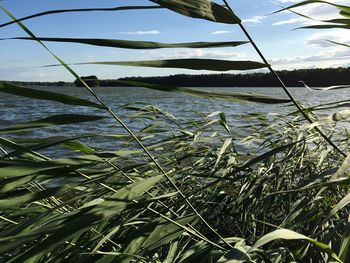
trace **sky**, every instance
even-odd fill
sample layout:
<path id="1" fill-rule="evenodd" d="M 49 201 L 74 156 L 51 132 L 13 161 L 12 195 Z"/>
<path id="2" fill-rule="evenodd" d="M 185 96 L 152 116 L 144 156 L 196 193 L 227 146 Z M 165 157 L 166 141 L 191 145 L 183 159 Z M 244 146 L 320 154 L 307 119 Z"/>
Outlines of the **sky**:
<path id="1" fill-rule="evenodd" d="M 216 23 L 204 20 L 189 18 L 165 9 L 108 12 L 68 13 L 34 18 L 23 23 L 38 37 L 108 38 L 113 39 L 158 41 L 167 43 L 201 41 L 242 41 L 247 40 L 238 26 Z M 350 49 L 329 43 L 327 39 L 350 44 L 350 35 L 348 30 L 293 30 L 298 27 L 316 23 L 289 12 L 270 14 L 283 6 L 287 6 L 300 1 L 296 0 L 227 0 L 235 12 L 242 20 L 244 25 L 270 63 L 277 70 L 291 70 L 301 68 L 350 67 Z M 186 58 L 203 58 L 233 60 L 260 60 L 251 45 L 230 48 L 198 49 L 178 49 L 136 50 L 99 47 L 69 43 L 60 43 L 46 42 L 47 46 L 66 63 L 72 63 L 102 61 L 147 60 Z M 74 77 L 62 67 L 44 67 L 42 66 L 58 63 L 44 48 L 34 41 L 12 40 L 0 40 L 0 80 L 35 81 L 74 81 Z M 2 0 L 0 4 L 18 18 L 36 13 L 54 9 L 125 6 L 130 5 L 153 5 L 149 1 L 141 0 Z M 101 79 L 112 79 L 129 76 L 158 76 L 187 73 L 191 74 L 212 73 L 216 72 L 117 66 L 82 65 L 71 67 L 80 75 L 96 75 Z M 338 17 L 337 10 L 333 7 L 320 4 L 312 4 L 295 10 L 316 19 L 330 19 Z M 28 36 L 21 28 L 14 24 L 0 29 L 0 39 L 15 37 Z M 0 24 L 10 21 L 9 16 L 0 10 Z M 350 0 L 333 0 L 334 3 L 349 4 Z"/>

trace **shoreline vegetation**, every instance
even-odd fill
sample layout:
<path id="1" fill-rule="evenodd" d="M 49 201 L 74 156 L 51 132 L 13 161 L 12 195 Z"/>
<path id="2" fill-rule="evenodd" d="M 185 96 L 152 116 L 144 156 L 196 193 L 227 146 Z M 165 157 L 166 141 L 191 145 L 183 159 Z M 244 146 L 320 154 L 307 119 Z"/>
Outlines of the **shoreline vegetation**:
<path id="1" fill-rule="evenodd" d="M 93 85 L 91 86 L 110 87 L 123 87 L 128 86 L 127 84 L 118 82 L 119 81 L 134 81 L 146 83 L 170 86 L 189 87 L 274 87 L 279 88 L 279 84 L 273 76 L 269 73 L 250 73 L 246 74 L 200 74 L 196 75 L 184 74 L 179 74 L 167 76 L 133 77 L 113 79 L 99 79 L 99 85 Z M 289 71 L 285 70 L 277 72 L 286 85 L 290 87 L 305 87 L 300 81 L 305 82 L 308 86 L 315 87 L 326 87 L 334 85 L 350 85 L 350 67 L 347 68 L 339 67 L 338 68 L 312 69 L 300 69 Z M 55 82 L 32 82 L 12 81 L 12 83 L 28 86 L 74 86 L 77 81 L 73 83 L 61 81 Z M 94 82 L 98 81 L 94 78 Z"/>
<path id="2" fill-rule="evenodd" d="M 276 73 L 226 0 L 214 2 L 207 0 L 151 0 L 148 6 L 121 6 L 110 8 L 88 8 L 51 10 L 19 18 L 0 5 L 11 21 L 0 27 L 16 23 L 32 40 L 37 42 L 83 85 L 90 96 L 75 96 L 50 90 L 32 88 L 0 81 L 0 92 L 33 100 L 32 106 L 22 110 L 10 104 L 4 104 L 5 115 L 12 123 L 0 128 L 0 262 L 17 263 L 41 262 L 154 263 L 217 263 L 350 262 L 350 133 L 348 124 L 350 99 L 336 90 L 348 88 L 349 68 L 302 70 Z M 218 99 L 214 101 L 219 110 L 206 103 L 209 112 L 196 112 L 194 117 L 187 116 L 185 100 L 176 101 L 177 116 L 158 107 L 144 103 L 142 93 L 130 103 L 111 108 L 114 102 L 108 103 L 71 68 L 71 61 L 64 61 L 43 43 L 44 39 L 36 35 L 20 21 L 46 15 L 71 12 L 97 12 L 160 9 L 167 9 L 185 16 L 239 27 L 249 41 L 178 43 L 168 44 L 145 41 L 110 40 L 106 39 L 70 40 L 80 43 L 114 48 L 147 49 L 182 47 L 189 48 L 218 45 L 222 47 L 244 43 L 252 45 L 262 62 L 197 59 L 179 59 L 148 61 L 122 61 L 84 62 L 79 65 L 95 64 L 99 65 L 194 69 L 219 71 L 268 69 L 270 74 L 261 73 L 230 75 L 224 74 L 214 75 L 159 77 L 118 80 L 121 85 L 141 86 L 150 89 Z M 286 86 L 299 86 L 299 80 L 310 86 L 343 85 L 329 88 L 337 94 L 338 102 L 325 95 L 316 107 L 308 108 L 294 98 Z M 171 85 L 202 86 L 238 86 L 277 86 L 277 82 L 289 99 L 281 99 L 273 95 L 245 92 L 209 92 L 164 84 L 167 80 Z M 350 29 L 350 7 L 326 1 L 307 0 L 295 4 L 281 11 L 315 3 L 334 7 L 340 13 L 332 20 L 324 20 L 319 26 L 313 23 L 304 28 Z M 262 112 L 239 109 L 240 103 L 260 103 L 253 108 Z M 105 81 L 100 84 L 111 86 L 115 80 Z M 168 23 L 168 16 L 155 20 Z M 102 131 L 98 127 L 107 127 L 114 130 Z M 222 98 L 233 104 L 221 104 Z M 98 142 L 110 143 L 111 149 Z M 349 48 L 349 44 L 332 42 Z M 55 38 L 59 43 L 69 39 Z M 139 15 L 134 22 L 143 22 Z M 109 19 L 105 23 L 117 24 Z"/>

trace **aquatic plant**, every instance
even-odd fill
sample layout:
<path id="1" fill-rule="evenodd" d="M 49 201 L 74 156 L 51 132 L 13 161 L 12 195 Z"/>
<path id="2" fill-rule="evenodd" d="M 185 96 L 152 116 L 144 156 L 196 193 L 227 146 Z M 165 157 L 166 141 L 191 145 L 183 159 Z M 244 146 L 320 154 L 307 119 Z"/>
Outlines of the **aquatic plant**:
<path id="1" fill-rule="evenodd" d="M 94 101 L 53 92 L 27 88 L 0 81 L 0 92 L 77 107 L 90 107 L 91 114 L 60 114 L 1 128 L 0 142 L 2 153 L 0 160 L 0 259 L 5 262 L 259 262 L 349 262 L 349 205 L 350 200 L 348 168 L 350 163 L 346 154 L 350 137 L 347 129 L 338 130 L 336 124 L 349 118 L 349 111 L 342 111 L 323 119 L 317 117 L 315 108 L 307 108 L 295 100 L 263 55 L 226 1 L 224 6 L 205 0 L 152 0 L 157 6 L 103 8 L 71 10 L 54 10 L 19 19 L 3 8 L 13 21 L 0 26 L 16 23 L 28 34 L 30 39 L 39 43 L 89 91 Z M 244 113 L 239 117 L 248 124 L 232 128 L 227 116 L 221 111 L 192 120 L 183 120 L 154 106 L 135 103 L 124 106 L 135 113 L 128 118 L 128 125 L 63 61 L 45 46 L 44 41 L 73 42 L 122 48 L 223 47 L 252 43 L 264 62 L 201 60 L 188 59 L 181 60 L 110 62 L 97 62 L 101 64 L 202 69 L 221 71 L 236 69 L 245 70 L 267 67 L 278 80 L 288 96 L 288 100 L 264 95 L 235 93 L 225 94 L 132 82 L 126 84 L 169 92 L 179 92 L 190 95 L 223 99 L 235 102 L 247 101 L 255 103 L 294 105 L 298 110 L 287 116 L 276 114 L 254 114 Z M 249 41 L 206 43 L 157 43 L 99 39 L 84 39 L 41 38 L 34 35 L 21 21 L 48 14 L 64 12 L 116 11 L 131 9 L 161 8 L 167 8 L 186 16 L 241 26 Z M 82 133 L 73 137 L 13 138 L 17 133 L 29 130 L 34 132 L 50 127 L 102 120 L 110 118 L 125 131 L 111 134 Z M 85 138 L 101 138 L 118 141 L 119 149 L 113 150 L 95 149 L 86 142 Z M 345 102 L 335 102 L 317 106 L 320 108 L 342 108 Z M 129 128 L 133 122 L 145 122 L 145 128 L 133 131 Z M 52 157 L 46 152 L 65 149 L 60 157 Z M 335 5 L 344 14 L 348 16 L 348 7 Z M 298 5 L 317 3 L 331 4 L 325 1 L 306 1 Z"/>

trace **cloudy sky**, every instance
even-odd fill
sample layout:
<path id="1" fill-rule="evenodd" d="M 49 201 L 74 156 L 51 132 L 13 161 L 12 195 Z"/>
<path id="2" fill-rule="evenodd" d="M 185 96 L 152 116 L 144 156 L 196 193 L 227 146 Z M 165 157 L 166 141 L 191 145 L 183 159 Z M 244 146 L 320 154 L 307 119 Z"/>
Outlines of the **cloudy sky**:
<path id="1" fill-rule="evenodd" d="M 24 22 L 38 37 L 106 38 L 130 40 L 144 40 L 165 42 L 224 41 L 246 40 L 238 26 L 214 23 L 209 21 L 188 18 L 164 9 L 155 10 L 59 14 L 37 18 Z M 285 69 L 350 66 L 350 50 L 330 43 L 326 40 L 332 40 L 350 44 L 350 34 L 344 30 L 292 30 L 298 27 L 316 23 L 289 12 L 269 15 L 281 7 L 300 1 L 294 0 L 229 0 L 229 2 L 269 61 L 277 69 Z M 167 49 L 142 51 L 89 46 L 76 44 L 59 44 L 50 42 L 46 45 L 67 63 L 99 61 L 142 60 L 185 58 L 208 58 L 238 60 L 255 60 L 260 61 L 252 47 L 248 45 L 237 48 L 213 49 Z M 61 67 L 45 68 L 41 66 L 56 63 L 53 57 L 37 43 L 31 41 L 4 40 L 0 42 L 0 80 L 55 81 L 61 80 L 72 81 L 73 77 Z M 130 5 L 149 5 L 149 1 L 141 0 L 26 0 L 4 0 L 0 3 L 17 17 L 53 9 L 100 7 L 110 7 Z M 166 75 L 178 73 L 210 73 L 184 70 L 85 65 L 73 67 L 80 76 L 94 74 L 102 78 L 115 78 L 128 76 Z M 337 10 L 329 6 L 314 4 L 295 10 L 316 19 L 329 19 L 337 17 Z M 11 25 L 0 29 L 0 38 L 27 36 L 17 25 Z M 0 13 L 0 24 L 9 21 L 9 17 L 4 13 Z M 349 4 L 349 0 L 332 0 L 336 3 Z"/>

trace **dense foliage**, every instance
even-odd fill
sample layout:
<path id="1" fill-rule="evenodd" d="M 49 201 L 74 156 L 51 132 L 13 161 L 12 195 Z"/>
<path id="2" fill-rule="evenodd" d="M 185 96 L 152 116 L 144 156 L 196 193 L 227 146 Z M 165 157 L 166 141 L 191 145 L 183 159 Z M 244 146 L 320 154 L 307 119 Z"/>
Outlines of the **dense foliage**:
<path id="1" fill-rule="evenodd" d="M 128 121 L 127 126 L 69 66 L 57 57 L 27 28 L 9 12 L 3 9 L 27 34 L 50 52 L 94 97 L 94 101 L 47 91 L 27 88 L 0 81 L 1 92 L 33 99 L 50 101 L 53 107 L 59 103 L 78 109 L 75 114 L 61 114 L 0 128 L 0 246 L 0 261 L 5 262 L 314 262 L 350 262 L 349 173 L 350 159 L 347 155 L 350 141 L 350 134 L 347 128 L 338 128 L 336 124 L 350 118 L 349 110 L 344 110 L 319 119 L 313 109 L 306 109 L 291 96 L 289 101 L 253 94 L 207 94 L 184 89 L 170 88 L 175 92 L 257 103 L 289 105 L 292 101 L 298 110 L 286 116 L 277 113 L 263 114 L 244 113 L 227 116 L 221 111 L 205 116 L 198 112 L 198 117 L 190 120 L 177 117 L 154 106 L 137 103 L 124 105 L 133 115 L 122 117 Z M 223 6 L 204 0 L 154 0 L 153 2 L 186 16 L 241 25 L 240 21 L 227 4 Z M 110 134 L 95 134 L 92 125 L 90 130 L 67 138 L 55 133 L 41 138 L 26 137 L 25 131 L 39 132 L 47 128 L 89 122 L 93 124 L 109 117 L 126 131 Z M 180 67 L 187 63 L 194 68 L 213 68 L 221 61 L 133 61 L 126 64 L 162 67 L 170 65 Z M 221 69 L 236 68 L 267 67 L 273 75 L 273 69 L 267 64 L 248 61 L 230 61 Z M 112 151 L 89 145 L 97 137 L 112 141 L 119 146 Z M 316 109 L 337 109 L 349 106 L 349 100 L 321 105 Z M 349 25 L 350 7 L 335 5 L 346 18 L 336 24 Z M 166 91 L 169 87 L 129 81 L 123 83 Z M 149 43 L 129 43 L 132 47 L 149 47 Z M 49 155 L 50 151 L 63 153 L 57 159 Z M 137 127 L 136 123 L 143 123 L 143 127 L 132 132 L 129 127 Z M 240 126 L 229 121 L 237 117 L 242 121 Z M 317 2 L 330 4 L 325 1 L 306 1 L 299 5 Z M 22 134 L 22 138 L 13 140 L 15 134 Z M 58 13 L 63 11 L 57 10 L 48 13 Z"/>

